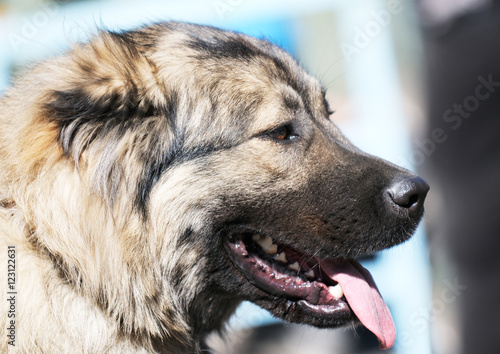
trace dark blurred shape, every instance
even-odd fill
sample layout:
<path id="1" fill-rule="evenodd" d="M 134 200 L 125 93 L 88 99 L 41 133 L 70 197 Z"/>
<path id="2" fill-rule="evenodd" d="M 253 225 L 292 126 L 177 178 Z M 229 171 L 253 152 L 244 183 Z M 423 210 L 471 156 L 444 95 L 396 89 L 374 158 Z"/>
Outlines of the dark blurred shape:
<path id="1" fill-rule="evenodd" d="M 285 353 L 296 354 L 338 354 L 342 353 L 373 354 L 383 353 L 388 354 L 395 353 L 392 349 L 383 351 L 379 349 L 379 343 L 377 337 L 363 326 L 356 327 L 356 331 L 343 331 L 319 330 L 310 326 L 291 324 L 278 323 L 252 328 L 254 329 L 238 332 L 233 332 L 224 338 L 224 342 L 212 343 L 212 349 L 207 349 L 207 353 L 218 354 L 281 354 Z"/>
<path id="2" fill-rule="evenodd" d="M 422 172 L 432 187 L 432 193 L 440 193 L 437 210 L 427 214 L 432 255 L 436 264 L 442 255 L 448 257 L 456 275 L 461 292 L 457 299 L 460 311 L 458 323 L 452 324 L 457 327 L 460 353 L 500 353 L 498 338 L 500 331 L 500 190 L 500 1 L 460 1 L 426 0 L 420 2 L 424 23 L 424 42 L 427 59 L 427 80 L 425 90 L 427 98 L 429 123 L 426 137 L 431 137 L 439 133 L 443 138 L 426 160 Z"/>

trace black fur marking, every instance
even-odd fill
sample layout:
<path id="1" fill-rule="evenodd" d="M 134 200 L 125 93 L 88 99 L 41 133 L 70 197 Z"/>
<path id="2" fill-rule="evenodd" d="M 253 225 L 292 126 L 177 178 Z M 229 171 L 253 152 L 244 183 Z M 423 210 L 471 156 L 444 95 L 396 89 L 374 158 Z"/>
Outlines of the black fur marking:
<path id="1" fill-rule="evenodd" d="M 186 43 L 187 46 L 199 52 L 198 58 L 202 60 L 213 59 L 226 59 L 249 61 L 253 58 L 259 56 L 272 62 L 266 67 L 268 76 L 273 77 L 288 84 L 296 91 L 301 94 L 305 93 L 305 88 L 303 84 L 299 82 L 298 77 L 293 74 L 294 70 L 290 69 L 286 63 L 280 58 L 280 54 L 277 50 L 275 45 L 270 42 L 263 41 L 268 45 L 261 48 L 255 47 L 241 36 L 234 38 L 210 38 L 212 37 L 201 38 L 191 34 L 190 39 Z"/>
<path id="2" fill-rule="evenodd" d="M 174 133 L 174 142 L 168 147 L 166 151 L 159 151 L 156 153 L 150 150 L 143 151 L 140 158 L 145 162 L 141 177 L 138 184 L 138 189 L 135 204 L 145 215 L 147 211 L 147 204 L 151 190 L 168 166 L 175 160 L 183 146 L 183 134 L 179 132 L 177 125 L 178 103 L 178 94 L 175 92 L 171 92 L 168 98 L 168 103 L 163 111 L 162 115 L 169 123 Z M 150 138 L 156 140 L 151 143 L 152 147 L 161 146 L 161 134 L 156 134 Z"/>
<path id="3" fill-rule="evenodd" d="M 119 138 L 128 130 L 133 128 L 142 123 L 143 119 L 153 112 L 151 106 L 139 106 L 136 91 L 132 86 L 132 90 L 125 90 L 126 94 L 121 94 L 114 92 L 109 95 L 100 97 L 96 99 L 91 97 L 81 89 L 76 89 L 68 91 L 55 91 L 53 94 L 53 100 L 46 105 L 47 110 L 50 118 L 58 123 L 60 128 L 58 138 L 63 148 L 65 154 L 70 155 L 73 151 L 73 144 L 77 135 L 85 128 L 94 127 L 99 127 L 99 136 L 103 137 L 112 131 L 117 130 Z M 86 142 L 90 144 L 91 140 Z"/>
<path id="4" fill-rule="evenodd" d="M 80 274 L 82 274 L 76 266 L 71 266 L 64 261 L 64 257 L 56 253 L 49 251 L 43 244 L 39 243 L 41 249 L 48 257 L 51 261 L 54 267 L 57 271 L 60 278 L 66 283 L 78 289 L 83 287 L 83 280 Z"/>
<path id="5" fill-rule="evenodd" d="M 285 105 L 288 108 L 293 112 L 297 112 L 300 108 L 300 102 L 296 99 L 287 95 L 286 94 L 283 98 Z"/>
<path id="6" fill-rule="evenodd" d="M 34 230 L 30 230 L 28 235 L 27 235 L 26 239 L 33 249 L 39 250 L 39 254 L 49 260 L 52 264 L 54 268 L 57 272 L 60 279 L 66 283 L 76 287 L 82 287 L 83 280 L 80 274 L 82 274 L 76 266 L 70 266 L 64 259 L 64 257 L 57 253 L 51 251 L 39 240 L 37 235 Z"/>
<path id="7" fill-rule="evenodd" d="M 192 36 L 191 39 L 186 42 L 187 46 L 204 54 L 203 57 L 209 58 L 222 59 L 220 58 L 229 59 L 249 60 L 258 54 L 257 51 L 242 39 L 228 38 L 224 40 L 217 39 L 216 41 L 212 41 L 202 38 Z"/>

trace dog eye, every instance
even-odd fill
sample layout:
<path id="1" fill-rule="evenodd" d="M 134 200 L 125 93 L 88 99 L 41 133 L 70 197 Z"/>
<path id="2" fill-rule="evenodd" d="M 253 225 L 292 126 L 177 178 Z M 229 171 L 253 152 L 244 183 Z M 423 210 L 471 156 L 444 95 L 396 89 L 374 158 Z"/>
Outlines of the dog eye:
<path id="1" fill-rule="evenodd" d="M 285 141 L 294 139 L 298 137 L 298 134 L 295 133 L 291 124 L 287 124 L 271 131 L 266 134 L 274 140 Z"/>

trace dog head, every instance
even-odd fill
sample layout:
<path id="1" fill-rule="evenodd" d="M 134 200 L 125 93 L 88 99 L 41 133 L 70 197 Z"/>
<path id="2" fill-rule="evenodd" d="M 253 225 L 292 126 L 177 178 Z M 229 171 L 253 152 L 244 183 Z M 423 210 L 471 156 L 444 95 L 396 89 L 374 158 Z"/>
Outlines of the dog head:
<path id="1" fill-rule="evenodd" d="M 372 278 L 355 260 L 409 239 L 422 216 L 427 183 L 405 170 L 355 149 L 332 122 L 324 88 L 281 49 L 271 43 L 240 34 L 207 27 L 177 23 L 163 23 L 124 33 L 104 32 L 60 58 L 45 63 L 33 70 L 29 84 L 21 82 L 10 93 L 11 100 L 26 101 L 21 107 L 12 108 L 11 120 L 22 121 L 13 139 L 2 146 L 3 156 L 16 176 L 3 177 L 10 185 L 16 183 L 12 197 L 26 214 L 37 246 L 43 248 L 70 284 L 94 300 L 127 333 L 140 333 L 186 344 L 221 326 L 241 300 L 250 300 L 284 320 L 331 328 L 360 320 L 378 335 L 384 348 L 394 342 L 392 323 Z M 370 297 L 378 308 L 363 303 L 362 295 Z"/>

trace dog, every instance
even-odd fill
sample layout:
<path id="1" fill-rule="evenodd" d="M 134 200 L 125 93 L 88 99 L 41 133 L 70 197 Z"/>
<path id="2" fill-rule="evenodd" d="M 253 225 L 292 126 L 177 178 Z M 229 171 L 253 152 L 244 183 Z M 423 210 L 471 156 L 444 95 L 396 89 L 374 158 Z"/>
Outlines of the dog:
<path id="1" fill-rule="evenodd" d="M 356 149 L 333 124 L 324 88 L 281 48 L 265 40 L 206 26 L 166 21 L 125 32 L 100 31 L 87 42 L 73 46 L 68 53 L 37 65 L 16 80 L 0 101 L 0 229 L 3 264 L 10 268 L 1 273 L 0 281 L 10 300 L 2 306 L 3 350 L 16 349 L 21 352 L 144 353 L 195 353 L 201 350 L 205 336 L 222 328 L 241 301 L 249 300 L 286 321 L 331 328 L 361 322 L 379 338 L 381 348 L 390 348 L 396 337 L 391 316 L 369 273 L 355 260 L 405 241 L 411 236 L 423 214 L 423 204 L 429 187 L 425 181 L 408 171 Z"/>

